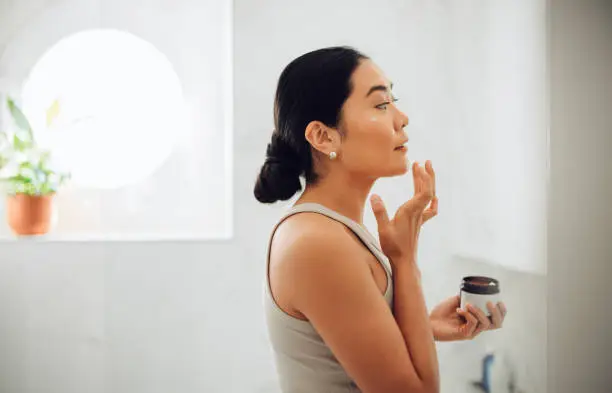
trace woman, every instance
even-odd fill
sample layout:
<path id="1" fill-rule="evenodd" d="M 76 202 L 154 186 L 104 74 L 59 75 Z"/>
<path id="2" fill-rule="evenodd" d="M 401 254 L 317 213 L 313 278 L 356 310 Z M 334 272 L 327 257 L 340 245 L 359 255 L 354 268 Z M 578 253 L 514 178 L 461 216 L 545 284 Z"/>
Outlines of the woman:
<path id="1" fill-rule="evenodd" d="M 390 219 L 379 196 L 372 195 L 371 205 L 378 224 L 379 242 L 362 226 L 363 213 L 371 187 L 378 178 L 405 174 L 408 170 L 406 155 L 408 117 L 398 109 L 391 91 L 392 84 L 370 59 L 352 48 L 334 47 L 310 52 L 294 60 L 281 73 L 275 97 L 275 130 L 254 189 L 255 196 L 262 204 L 289 199 L 302 188 L 300 178 L 305 177 L 305 188 L 296 203 L 274 228 L 268 250 L 266 311 L 267 322 L 282 390 L 286 393 L 327 393 L 354 392 L 375 393 L 439 392 L 439 378 L 435 342 L 473 338 L 482 331 L 501 327 L 505 312 L 504 304 L 489 305 L 490 319 L 479 309 L 460 310 L 458 297 L 453 297 L 439 305 L 429 314 L 423 297 L 417 260 L 417 246 L 421 225 L 437 214 L 438 202 L 435 192 L 435 173 L 429 160 L 423 167 L 416 163 L 412 165 L 415 194 Z"/>

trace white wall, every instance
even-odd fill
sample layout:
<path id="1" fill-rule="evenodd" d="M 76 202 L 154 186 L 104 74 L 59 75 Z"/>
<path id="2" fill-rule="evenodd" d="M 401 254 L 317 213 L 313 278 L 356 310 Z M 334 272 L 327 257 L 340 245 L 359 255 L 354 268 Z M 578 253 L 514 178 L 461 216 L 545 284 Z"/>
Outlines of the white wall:
<path id="1" fill-rule="evenodd" d="M 593 313 L 593 310 L 609 310 L 612 297 L 610 282 L 612 275 L 612 157 L 610 153 L 612 140 L 612 1 L 597 1 L 550 0 L 550 43 L 551 113 L 552 119 L 548 249 L 549 253 L 548 292 L 548 387 L 550 392 L 559 393 L 579 392 L 606 393 L 611 391 L 612 379 L 610 367 L 612 363 L 611 316 L 609 312 Z"/>
<path id="2" fill-rule="evenodd" d="M 449 88 L 464 75 L 470 83 L 478 81 L 478 61 L 450 56 L 449 32 L 475 55 L 482 39 L 474 21 L 486 21 L 485 1 L 469 1 L 455 5 L 441 1 L 312 1 L 303 3 L 274 0 L 253 2 L 238 0 L 234 2 L 235 117 L 234 150 L 234 239 L 222 242 L 91 243 L 18 241 L 0 243 L 0 393 L 74 393 L 239 392 L 278 392 L 260 307 L 263 260 L 268 231 L 286 205 L 259 206 L 252 196 L 253 181 L 262 162 L 272 126 L 272 100 L 277 77 L 287 61 L 307 50 L 333 44 L 353 44 L 374 57 L 395 81 L 401 102 L 411 117 L 411 142 L 418 159 L 433 158 L 440 175 L 441 216 L 424 232 L 421 261 L 429 305 L 457 292 L 460 276 L 477 273 L 494 275 L 500 280 L 509 311 L 506 327 L 472 342 L 439 345 L 443 393 L 471 392 L 467 382 L 480 376 L 480 359 L 489 347 L 507 352 L 519 366 L 520 383 L 526 392 L 545 393 L 545 277 L 511 271 L 485 263 L 451 257 L 456 239 L 445 197 L 453 192 L 452 178 L 456 162 L 448 159 L 452 149 L 445 142 L 451 133 L 466 127 L 452 110 L 459 99 L 447 92 L 487 94 L 486 84 Z M 408 180 L 390 179 L 378 185 L 392 208 L 409 196 Z M 23 1 L 0 4 L 0 19 L 13 15 L 29 16 L 19 10 L 29 5 Z M 480 122 L 476 106 L 472 121 Z M 539 12 L 537 7 L 527 8 L 534 16 Z M 475 13 L 464 11 L 471 4 Z M 448 72 L 460 68 L 464 74 Z M 0 37 L 10 37 L 0 29 Z"/>

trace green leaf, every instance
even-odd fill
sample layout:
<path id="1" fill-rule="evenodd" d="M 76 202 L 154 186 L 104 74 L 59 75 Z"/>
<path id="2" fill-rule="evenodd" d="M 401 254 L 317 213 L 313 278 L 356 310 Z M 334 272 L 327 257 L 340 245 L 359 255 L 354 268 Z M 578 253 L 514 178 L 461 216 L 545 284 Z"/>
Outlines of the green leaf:
<path id="1" fill-rule="evenodd" d="M 19 174 L 20 175 L 13 176 L 8 178 L 8 181 L 14 184 L 31 184 L 33 181 L 33 179 L 29 177 Z"/>
<path id="2" fill-rule="evenodd" d="M 9 111 L 11 114 L 15 123 L 21 130 L 26 131 L 30 139 L 33 140 L 33 134 L 31 126 L 29 122 L 24 114 L 21 110 L 15 103 L 13 99 L 7 97 L 7 103 Z"/>
<path id="3" fill-rule="evenodd" d="M 34 167 L 32 163 L 28 161 L 23 161 L 25 162 L 20 163 L 19 168 L 20 170 L 25 169 L 34 170 Z"/>
<path id="4" fill-rule="evenodd" d="M 18 151 L 22 151 L 26 149 L 32 145 L 26 141 L 21 140 L 17 134 L 16 133 L 13 137 L 13 148 Z"/>
<path id="5" fill-rule="evenodd" d="M 50 185 L 47 183 L 45 183 L 41 185 L 40 190 L 40 194 L 43 195 L 48 194 L 50 189 Z"/>

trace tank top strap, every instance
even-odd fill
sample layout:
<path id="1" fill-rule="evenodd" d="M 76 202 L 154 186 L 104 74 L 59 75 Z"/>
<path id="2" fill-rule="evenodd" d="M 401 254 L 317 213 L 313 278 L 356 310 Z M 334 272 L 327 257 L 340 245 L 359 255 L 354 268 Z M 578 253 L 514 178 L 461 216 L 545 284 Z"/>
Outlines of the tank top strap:
<path id="1" fill-rule="evenodd" d="M 355 221 L 329 208 L 317 203 L 301 203 L 293 206 L 285 213 L 274 227 L 269 239 L 267 255 L 267 264 L 269 260 L 272 238 L 279 225 L 286 219 L 295 214 L 306 212 L 312 212 L 321 214 L 326 216 L 345 225 L 355 233 L 363 243 L 381 263 L 387 274 L 388 278 L 392 277 L 392 272 L 390 263 L 388 259 L 384 254 L 378 241 L 367 229 Z"/>

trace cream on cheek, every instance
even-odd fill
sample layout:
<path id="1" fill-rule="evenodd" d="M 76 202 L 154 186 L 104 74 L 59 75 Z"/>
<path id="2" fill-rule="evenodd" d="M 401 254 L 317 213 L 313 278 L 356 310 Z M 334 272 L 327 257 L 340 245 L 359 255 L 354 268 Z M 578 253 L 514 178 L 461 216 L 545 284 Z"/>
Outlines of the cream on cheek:
<path id="1" fill-rule="evenodd" d="M 380 117 L 376 115 L 372 115 L 369 119 L 370 123 L 370 130 L 378 130 L 380 137 L 386 139 L 390 136 L 384 131 L 388 130 L 391 137 L 393 136 L 395 132 L 393 126 L 389 127 L 388 124 L 385 124 L 386 120 L 384 117 Z"/>

